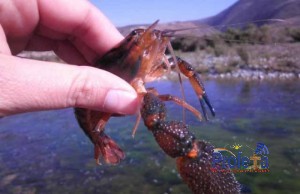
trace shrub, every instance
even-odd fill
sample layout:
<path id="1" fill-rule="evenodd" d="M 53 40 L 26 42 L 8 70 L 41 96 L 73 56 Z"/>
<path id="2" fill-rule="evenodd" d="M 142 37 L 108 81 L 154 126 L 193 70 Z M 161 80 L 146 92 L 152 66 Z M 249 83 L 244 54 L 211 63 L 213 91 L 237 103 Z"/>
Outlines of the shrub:
<path id="1" fill-rule="evenodd" d="M 214 51 L 215 56 L 219 56 L 227 54 L 226 53 L 226 46 L 223 45 L 225 44 L 219 44 L 215 46 Z"/>
<path id="2" fill-rule="evenodd" d="M 292 38 L 294 42 L 300 42 L 300 28 L 293 28 L 291 29 L 292 28 L 288 29 L 288 35 Z"/>
<path id="3" fill-rule="evenodd" d="M 195 51 L 197 48 L 197 39 L 199 38 L 195 37 L 191 37 L 187 38 L 178 38 L 171 41 L 172 43 L 173 49 L 176 50 L 180 50 L 184 52 L 188 52 Z"/>
<path id="4" fill-rule="evenodd" d="M 248 66 L 249 62 L 249 55 L 245 48 L 243 47 L 238 47 L 236 51 L 239 56 L 240 56 L 241 60 L 247 64 Z"/>

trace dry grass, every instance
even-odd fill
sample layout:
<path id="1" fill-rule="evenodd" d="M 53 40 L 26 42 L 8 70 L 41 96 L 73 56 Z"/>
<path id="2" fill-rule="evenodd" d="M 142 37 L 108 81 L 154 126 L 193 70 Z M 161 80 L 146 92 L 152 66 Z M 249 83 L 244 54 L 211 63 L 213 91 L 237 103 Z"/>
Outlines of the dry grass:
<path id="1" fill-rule="evenodd" d="M 300 43 L 283 43 L 281 44 L 257 45 L 244 44 L 246 45 L 236 45 L 224 48 L 224 50 L 221 55 L 215 55 L 212 51 L 207 49 L 203 50 L 198 50 L 194 52 L 183 52 L 177 51 L 177 55 L 183 58 L 192 64 L 199 73 L 204 74 L 208 74 L 214 76 L 224 74 L 229 76 L 242 71 L 246 72 L 250 75 L 242 74 L 246 76 L 252 76 L 251 72 L 259 72 L 266 75 L 270 74 L 274 77 L 272 73 L 276 73 L 279 78 L 281 74 L 286 74 L 292 78 L 297 77 L 299 78 L 300 72 Z"/>

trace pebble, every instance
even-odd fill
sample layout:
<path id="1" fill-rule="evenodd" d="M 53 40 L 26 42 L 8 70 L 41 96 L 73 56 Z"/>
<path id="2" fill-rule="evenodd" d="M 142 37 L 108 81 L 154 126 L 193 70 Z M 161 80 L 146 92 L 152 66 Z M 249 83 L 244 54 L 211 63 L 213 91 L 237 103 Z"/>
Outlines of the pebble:
<path id="1" fill-rule="evenodd" d="M 209 74 L 208 77 L 217 78 L 233 78 L 252 79 L 256 79 L 260 80 L 269 79 L 293 79 L 300 78 L 300 74 L 291 73 L 287 72 L 273 72 L 267 73 L 262 71 L 256 70 L 237 70 L 237 71 L 218 74 Z"/>

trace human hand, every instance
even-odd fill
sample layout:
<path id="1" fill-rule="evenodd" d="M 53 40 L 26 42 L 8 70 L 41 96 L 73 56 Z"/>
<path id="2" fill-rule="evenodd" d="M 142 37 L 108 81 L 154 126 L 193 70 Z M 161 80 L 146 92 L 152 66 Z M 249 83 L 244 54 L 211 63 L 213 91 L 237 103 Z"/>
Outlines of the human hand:
<path id="1" fill-rule="evenodd" d="M 104 15 L 86 0 L 78 0 L 74 1 L 64 0 L 31 0 L 25 1 L 11 0 L 0 2 L 0 83 L 0 116 L 4 116 L 23 112 L 71 107 L 79 107 L 124 114 L 131 114 L 135 112 L 137 108 L 137 96 L 135 90 L 126 82 L 120 78 L 108 72 L 88 66 L 76 66 L 79 65 L 91 65 L 93 60 L 97 57 L 101 56 L 124 38 Z M 61 58 L 68 63 L 77 65 L 69 65 L 25 59 L 13 56 L 24 50 L 37 51 L 52 50 Z"/>

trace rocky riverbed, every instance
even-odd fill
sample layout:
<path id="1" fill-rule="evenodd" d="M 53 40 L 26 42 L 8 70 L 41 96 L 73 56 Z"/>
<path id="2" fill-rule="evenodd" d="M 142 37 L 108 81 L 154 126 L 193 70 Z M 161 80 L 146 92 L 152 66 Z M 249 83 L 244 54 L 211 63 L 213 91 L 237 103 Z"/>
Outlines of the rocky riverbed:
<path id="1" fill-rule="evenodd" d="M 254 79 L 262 80 L 267 79 L 300 79 L 300 54 L 300 44 L 294 44 L 292 45 L 278 46 L 273 48 L 269 46 L 249 46 L 236 48 L 232 48 L 226 51 L 226 55 L 217 56 L 210 51 L 178 52 L 175 54 L 186 60 L 193 65 L 197 72 L 198 72 L 203 76 L 210 78 L 221 78 Z M 26 58 L 47 61 L 63 62 L 60 58 L 55 55 L 54 52 L 48 51 L 50 52 L 21 52 L 18 56 Z M 175 79 L 176 74 L 171 74 L 165 78 Z M 239 54 L 235 53 L 237 49 Z"/>
<path id="2" fill-rule="evenodd" d="M 184 59 L 193 65 L 197 72 L 205 76 L 213 78 L 229 78 L 252 79 L 300 79 L 300 44 L 281 44 L 279 45 L 249 45 L 226 47 L 220 50 L 218 49 L 219 54 L 215 54 L 216 50 L 200 50 L 192 52 L 182 52 L 178 51 L 176 54 Z"/>

